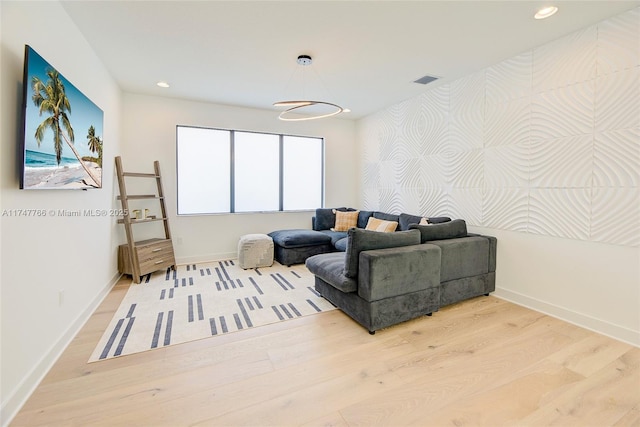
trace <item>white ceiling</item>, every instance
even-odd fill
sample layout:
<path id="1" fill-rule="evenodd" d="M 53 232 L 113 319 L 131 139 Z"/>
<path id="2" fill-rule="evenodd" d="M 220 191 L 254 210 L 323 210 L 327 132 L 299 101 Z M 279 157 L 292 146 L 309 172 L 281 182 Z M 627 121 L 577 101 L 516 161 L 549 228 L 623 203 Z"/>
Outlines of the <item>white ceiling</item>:
<path id="1" fill-rule="evenodd" d="M 305 68 L 307 85 L 305 95 L 340 104 L 353 110 L 342 117 L 356 119 L 418 94 L 435 85 L 448 82 L 640 5 L 639 1 L 279 1 L 62 1 L 64 8 L 124 91 L 273 110 L 273 102 L 288 98 L 300 98 L 303 90 L 298 79 L 303 67 L 296 64 L 297 55 L 308 54 L 314 58 L 313 66 Z M 549 3 L 559 6 L 559 13 L 546 20 L 533 20 L 536 8 Z M 427 74 L 443 77 L 425 87 L 412 82 Z M 167 80 L 172 86 L 164 90 L 155 85 L 158 80 Z"/>

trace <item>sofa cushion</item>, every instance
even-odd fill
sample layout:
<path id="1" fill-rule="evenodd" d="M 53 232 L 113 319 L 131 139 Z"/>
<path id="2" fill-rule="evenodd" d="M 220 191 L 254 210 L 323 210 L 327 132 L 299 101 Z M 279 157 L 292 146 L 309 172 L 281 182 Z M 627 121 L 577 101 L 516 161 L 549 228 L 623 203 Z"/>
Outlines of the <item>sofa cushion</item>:
<path id="1" fill-rule="evenodd" d="M 490 239 L 480 236 L 473 236 L 454 239 L 438 240 L 430 241 L 429 244 L 441 247 L 441 258 L 440 281 L 444 282 L 488 273 L 490 268 Z"/>
<path id="2" fill-rule="evenodd" d="M 460 218 L 452 221 L 438 224 L 423 225 L 415 224 L 410 224 L 409 226 L 410 230 L 416 229 L 420 231 L 421 235 L 421 244 L 429 241 L 438 240 L 466 237 L 467 233 L 466 222 Z"/>
<path id="3" fill-rule="evenodd" d="M 345 252 L 348 242 L 348 237 L 345 237 L 335 242 L 334 246 L 338 251 Z"/>
<path id="4" fill-rule="evenodd" d="M 336 216 L 335 223 L 334 227 L 330 228 L 331 231 L 345 231 L 345 232 L 349 229 L 357 226 L 359 211 L 340 211 L 334 209 L 333 212 Z"/>
<path id="5" fill-rule="evenodd" d="M 359 214 L 357 227 L 360 228 L 366 228 L 366 226 L 370 217 L 372 217 L 374 212 L 372 211 L 363 211 L 361 210 Z"/>
<path id="6" fill-rule="evenodd" d="M 348 230 L 348 239 L 345 257 L 344 268 L 344 275 L 351 278 L 356 278 L 358 274 L 359 258 L 360 252 L 373 249 L 379 249 L 406 246 L 419 244 L 421 233 L 417 230 L 411 230 L 392 233 L 383 233 L 355 228 Z"/>
<path id="7" fill-rule="evenodd" d="M 358 285 L 357 280 L 345 276 L 343 272 L 345 253 L 341 252 L 332 252 L 334 253 L 319 254 L 306 259 L 305 264 L 309 271 L 342 292 L 348 293 L 357 291 Z"/>
<path id="8" fill-rule="evenodd" d="M 393 232 L 397 230 L 398 223 L 394 221 L 388 221 L 375 218 L 371 217 L 368 221 L 367 226 L 364 228 L 367 230 L 382 232 Z"/>
<path id="9" fill-rule="evenodd" d="M 329 236 L 331 239 L 331 244 L 335 246 L 337 242 L 347 237 L 347 232 L 326 230 L 320 230 L 319 232 Z"/>
<path id="10" fill-rule="evenodd" d="M 373 217 L 379 219 L 390 221 L 400 222 L 399 221 L 399 215 L 390 214 L 377 211 L 373 213 Z"/>
<path id="11" fill-rule="evenodd" d="M 303 229 L 288 229 L 286 230 L 280 230 L 274 231 L 268 234 L 273 240 L 275 244 L 285 248 L 291 248 L 329 244 L 331 243 L 331 237 L 318 231 Z"/>
<path id="12" fill-rule="evenodd" d="M 427 219 L 429 224 L 435 224 L 447 222 L 451 221 L 451 218 L 449 217 L 429 217 L 425 218 Z"/>
<path id="13" fill-rule="evenodd" d="M 408 230 L 410 224 L 419 224 L 423 218 L 424 217 L 403 213 L 402 212 L 399 216 L 399 229 L 402 231 Z"/>

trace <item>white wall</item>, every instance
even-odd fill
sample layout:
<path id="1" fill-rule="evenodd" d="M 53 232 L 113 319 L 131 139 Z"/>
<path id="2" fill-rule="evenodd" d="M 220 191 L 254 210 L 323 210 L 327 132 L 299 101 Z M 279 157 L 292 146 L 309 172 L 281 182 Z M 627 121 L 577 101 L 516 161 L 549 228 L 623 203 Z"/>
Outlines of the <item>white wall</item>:
<path id="1" fill-rule="evenodd" d="M 640 7 L 521 54 L 462 79 L 435 87 L 418 96 L 358 121 L 358 137 L 362 158 L 362 207 L 427 215 L 443 215 L 465 219 L 471 230 L 498 236 L 497 295 L 636 344 L 640 345 Z"/>
<path id="2" fill-rule="evenodd" d="M 109 209 L 115 206 L 113 156 L 120 151 L 120 91 L 58 2 L 4 2 L 0 3 L 1 33 L 0 169 L 1 210 L 28 209 L 46 210 Z M 1 424 L 6 425 L 114 283 L 118 276 L 116 266 L 117 229 L 116 218 L 70 217 L 28 217 L 1 215 L 1 224 L 1 331 L 0 368 Z M 62 74 L 104 111 L 104 151 L 103 188 L 89 191 L 57 190 L 19 190 L 18 154 L 19 150 L 18 138 L 21 119 L 24 44 L 29 44 Z M 60 302 L 60 290 L 65 294 Z"/>
<path id="3" fill-rule="evenodd" d="M 153 160 L 159 160 L 162 172 L 172 235 L 178 263 L 196 262 L 236 256 L 238 239 L 241 235 L 249 233 L 265 233 L 283 228 L 310 228 L 313 212 L 209 215 L 203 216 L 176 216 L 176 125 L 184 125 L 325 137 L 325 206 L 354 206 L 358 200 L 358 178 L 354 122 L 340 119 L 325 119 L 316 121 L 284 122 L 277 119 L 278 112 L 226 106 L 161 97 L 148 96 L 126 93 L 124 97 L 123 134 L 124 146 L 123 161 L 124 169 L 130 171 L 151 171 Z M 142 230 L 146 225 L 139 225 L 139 236 L 157 231 Z M 166 93 L 161 88 L 158 93 Z"/>

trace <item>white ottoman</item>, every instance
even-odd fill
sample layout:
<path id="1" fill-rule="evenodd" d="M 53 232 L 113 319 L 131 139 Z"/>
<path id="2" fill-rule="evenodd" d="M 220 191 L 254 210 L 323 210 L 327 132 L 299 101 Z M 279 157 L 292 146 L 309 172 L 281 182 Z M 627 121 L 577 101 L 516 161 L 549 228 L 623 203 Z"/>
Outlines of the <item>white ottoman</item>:
<path id="1" fill-rule="evenodd" d="M 265 234 L 249 234 L 241 236 L 238 245 L 238 254 L 239 266 L 244 269 L 247 269 L 261 267 L 268 267 L 273 264 L 274 246 L 272 238 Z"/>

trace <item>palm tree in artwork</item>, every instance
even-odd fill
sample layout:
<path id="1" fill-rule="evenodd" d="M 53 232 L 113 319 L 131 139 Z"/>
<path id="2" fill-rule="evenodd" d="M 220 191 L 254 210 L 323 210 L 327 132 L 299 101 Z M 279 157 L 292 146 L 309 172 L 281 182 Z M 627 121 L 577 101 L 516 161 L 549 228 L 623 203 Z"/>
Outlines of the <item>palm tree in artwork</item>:
<path id="1" fill-rule="evenodd" d="M 51 69 L 47 71 L 48 80 L 45 83 L 37 77 L 33 77 L 31 84 L 33 91 L 32 99 L 34 103 L 39 109 L 40 116 L 47 112 L 47 117 L 38 126 L 35 133 L 35 137 L 39 147 L 42 142 L 46 129 L 51 129 L 53 133 L 54 148 L 58 165 L 61 163 L 63 145 L 62 138 L 66 142 L 82 166 L 89 176 L 94 182 L 96 187 L 100 187 L 99 181 L 85 164 L 75 147 L 73 143 L 74 139 L 74 133 L 68 115 L 71 111 L 70 103 L 65 91 L 64 85 L 56 69 Z M 66 136 L 62 129 L 66 130 Z"/>
<path id="2" fill-rule="evenodd" d="M 88 146 L 92 153 L 98 153 L 98 165 L 102 168 L 102 153 L 103 143 L 100 137 L 95 135 L 95 129 L 93 125 L 91 125 L 88 130 L 87 138 Z"/>

